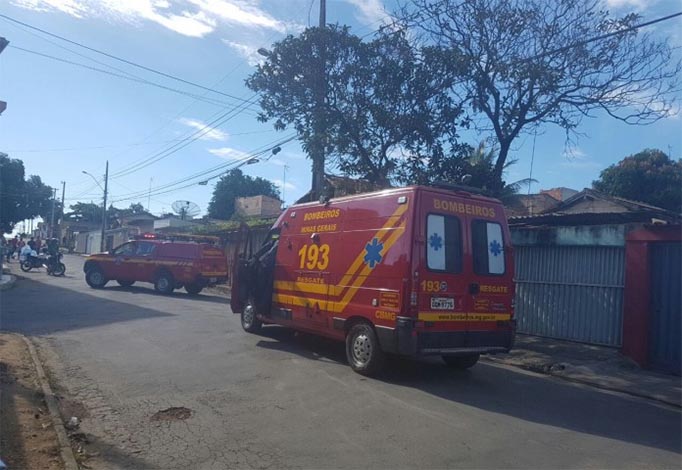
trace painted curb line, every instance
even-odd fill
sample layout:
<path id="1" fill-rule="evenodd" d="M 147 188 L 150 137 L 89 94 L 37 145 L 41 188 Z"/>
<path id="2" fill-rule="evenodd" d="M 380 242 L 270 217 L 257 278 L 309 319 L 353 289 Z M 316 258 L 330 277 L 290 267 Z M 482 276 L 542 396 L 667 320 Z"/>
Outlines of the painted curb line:
<path id="1" fill-rule="evenodd" d="M 38 378 L 58 440 L 60 453 L 64 466 L 65 470 L 79 470 L 71 445 L 61 419 L 58 405 L 48 381 L 34 346 L 32 342 L 24 335 L 19 335 L 24 341 L 28 348 L 36 370 Z"/>

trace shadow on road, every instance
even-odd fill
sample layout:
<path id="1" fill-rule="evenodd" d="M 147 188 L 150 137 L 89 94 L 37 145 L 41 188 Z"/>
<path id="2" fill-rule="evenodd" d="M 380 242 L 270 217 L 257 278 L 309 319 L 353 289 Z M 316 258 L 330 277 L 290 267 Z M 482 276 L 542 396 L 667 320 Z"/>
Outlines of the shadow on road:
<path id="1" fill-rule="evenodd" d="M 109 300 L 51 284 L 37 282 L 26 278 L 12 290 L 3 292 L 0 298 L 0 329 L 18 332 L 29 335 L 38 335 L 90 327 L 100 325 L 156 317 L 168 317 L 173 315 L 167 313 L 126 303 Z"/>
<path id="2" fill-rule="evenodd" d="M 480 363 L 470 370 L 458 371 L 446 368 L 438 357 L 416 359 L 389 357 L 384 373 L 376 380 L 389 384 L 413 388 L 450 401 L 532 422 L 665 450 L 678 453 L 682 452 L 682 435 L 680 427 L 680 411 L 673 409 L 592 388 L 507 368 Z M 346 363 L 343 343 L 278 327 L 264 327 L 259 334 L 267 338 L 257 342 L 258 347 L 290 353 L 309 360 Z"/>
<path id="3" fill-rule="evenodd" d="M 160 296 L 168 298 L 179 298 L 188 300 L 215 303 L 220 303 L 227 304 L 229 300 L 225 297 L 221 297 L 203 293 L 196 295 L 191 295 L 187 293 L 182 289 L 179 289 L 170 294 L 162 294 L 152 289 L 151 284 L 148 284 L 149 288 L 143 284 L 126 287 L 120 286 L 110 281 L 110 284 L 99 290 L 106 291 L 117 291 L 126 292 L 134 294 L 151 295 Z"/>

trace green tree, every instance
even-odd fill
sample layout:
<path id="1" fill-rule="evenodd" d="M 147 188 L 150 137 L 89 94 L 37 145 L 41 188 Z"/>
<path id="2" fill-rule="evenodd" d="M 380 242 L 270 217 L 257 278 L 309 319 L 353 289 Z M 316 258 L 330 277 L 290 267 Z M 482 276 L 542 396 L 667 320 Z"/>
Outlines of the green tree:
<path id="1" fill-rule="evenodd" d="M 458 76 L 450 90 L 465 103 L 472 119 L 480 131 L 493 133 L 499 144 L 491 183 L 499 187 L 513 141 L 525 132 L 532 132 L 540 125 L 551 123 L 562 127 L 571 139 L 584 116 L 600 111 L 630 124 L 650 123 L 666 116 L 673 107 L 681 65 L 667 41 L 656 39 L 651 32 L 631 28 L 643 20 L 637 13 L 615 18 L 602 8 L 602 0 L 440 0 L 414 0 L 403 11 L 404 24 L 426 43 L 435 45 L 455 68 L 452 73 Z M 600 40 L 585 41 L 591 37 L 616 33 Z"/>
<path id="2" fill-rule="evenodd" d="M 434 54 L 432 48 L 414 49 L 405 34 L 400 32 L 382 33 L 368 43 L 350 33 L 349 28 L 332 25 L 326 28 L 309 28 L 299 36 L 290 36 L 275 44 L 265 60 L 247 80 L 247 86 L 260 94 L 261 121 L 274 120 L 274 128 L 281 130 L 292 125 L 307 152 L 322 144 L 330 163 L 347 175 L 361 177 L 375 183 L 387 183 L 395 174 L 405 154 L 439 152 L 444 140 L 454 140 L 461 109 L 446 91 L 452 85 L 454 64 L 441 54 Z M 315 90 L 319 86 L 321 53 L 324 58 L 324 105 L 319 106 Z M 315 132 L 320 119 L 323 123 L 324 133 Z"/>
<path id="3" fill-rule="evenodd" d="M 25 167 L 20 159 L 11 159 L 5 154 L 0 153 L 0 230 L 4 233 L 11 232 L 18 221 L 40 216 L 48 221 L 52 208 L 52 188 L 44 184 L 39 176 L 34 175 L 25 180 Z"/>
<path id="4" fill-rule="evenodd" d="M 65 219 L 72 221 L 77 221 L 87 223 L 102 223 L 102 207 L 100 204 L 79 202 L 70 206 L 71 212 L 65 214 Z"/>
<path id="5" fill-rule="evenodd" d="M 662 151 L 657 149 L 647 149 L 627 157 L 603 170 L 600 175 L 599 179 L 593 182 L 593 188 L 611 195 L 647 203 L 680 213 L 682 212 L 682 160 L 675 161 Z"/>
<path id="6" fill-rule="evenodd" d="M 220 178 L 220 180 L 216 183 L 208 209 L 208 216 L 215 219 L 229 220 L 234 215 L 236 198 L 263 195 L 275 198 L 279 198 L 279 192 L 273 183 L 261 177 L 253 177 L 246 175 L 239 169 L 233 169 Z"/>
<path id="7" fill-rule="evenodd" d="M 407 168 L 402 178 L 405 183 L 412 184 L 429 184 L 440 182 L 463 185 L 481 189 L 485 192 L 504 200 L 514 195 L 523 187 L 537 180 L 528 178 L 509 183 L 504 178 L 504 172 L 502 179 L 495 184 L 495 188 L 491 188 L 491 181 L 494 180 L 495 164 L 497 149 L 493 147 L 487 148 L 483 141 L 475 148 L 469 145 L 461 145 L 457 147 L 457 152 L 441 158 L 435 156 L 428 159 L 417 159 L 411 160 L 411 167 Z M 509 160 L 505 163 L 504 170 L 515 164 L 518 160 Z"/>

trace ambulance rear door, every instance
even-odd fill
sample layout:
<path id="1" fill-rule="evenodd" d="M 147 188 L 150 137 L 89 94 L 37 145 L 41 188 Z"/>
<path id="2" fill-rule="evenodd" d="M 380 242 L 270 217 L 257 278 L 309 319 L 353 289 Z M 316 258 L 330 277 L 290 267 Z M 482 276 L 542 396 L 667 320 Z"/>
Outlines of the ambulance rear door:
<path id="1" fill-rule="evenodd" d="M 445 345 L 455 347 L 464 342 L 464 333 L 467 329 L 466 302 L 468 283 L 464 271 L 465 219 L 458 214 L 442 209 L 453 206 L 442 204 L 445 199 L 454 204 L 455 199 L 450 195 L 442 195 L 438 193 L 425 192 L 421 194 L 420 209 L 417 216 L 420 227 L 416 236 L 416 247 L 413 259 L 418 263 L 417 267 L 418 317 L 419 325 L 423 324 L 424 332 L 443 333 L 451 332 L 453 334 L 429 336 L 434 339 L 438 338 L 444 344 L 420 345 L 424 347 L 438 348 Z"/>

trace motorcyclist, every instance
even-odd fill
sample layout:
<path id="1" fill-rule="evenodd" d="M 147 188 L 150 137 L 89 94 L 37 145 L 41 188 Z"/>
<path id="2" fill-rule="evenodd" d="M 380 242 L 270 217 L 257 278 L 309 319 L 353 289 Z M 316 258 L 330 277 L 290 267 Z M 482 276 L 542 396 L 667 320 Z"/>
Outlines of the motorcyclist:
<path id="1" fill-rule="evenodd" d="M 47 241 L 46 251 L 48 255 L 48 265 L 52 266 L 57 264 L 59 262 L 60 256 L 59 246 L 59 242 L 56 238 L 52 238 Z"/>

